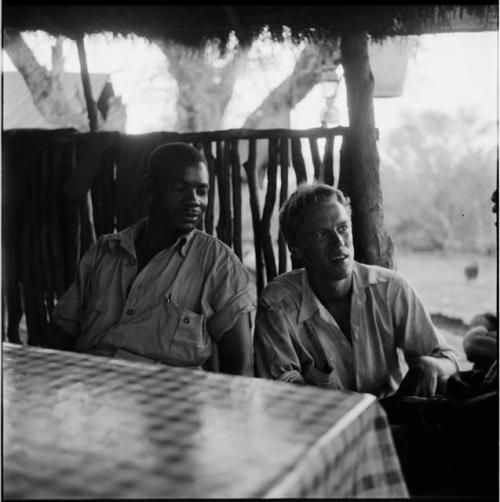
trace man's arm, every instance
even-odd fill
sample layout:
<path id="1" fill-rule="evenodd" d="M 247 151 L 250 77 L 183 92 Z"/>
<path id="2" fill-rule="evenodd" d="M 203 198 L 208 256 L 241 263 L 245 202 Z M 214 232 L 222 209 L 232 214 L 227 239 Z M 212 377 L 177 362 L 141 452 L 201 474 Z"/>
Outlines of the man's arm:
<path id="1" fill-rule="evenodd" d="M 220 360 L 220 372 L 236 375 L 254 376 L 253 347 L 249 314 L 245 313 L 239 316 L 233 327 L 224 333 L 219 341 L 218 345 Z"/>
<path id="2" fill-rule="evenodd" d="M 419 356 L 409 363 L 410 368 L 400 385 L 396 394 L 399 396 L 409 396 L 430 397 L 442 393 L 445 389 L 447 379 L 458 370 L 453 361 L 447 358 L 442 357 L 424 356 Z"/>
<path id="3" fill-rule="evenodd" d="M 275 379 L 304 386 L 305 380 L 301 373 L 301 367 L 298 355 L 293 344 L 289 326 L 283 313 L 266 304 L 265 299 L 261 298 L 257 310 L 254 338 L 255 361 L 256 375 L 263 378 Z"/>
<path id="4" fill-rule="evenodd" d="M 430 397 L 442 392 L 449 376 L 459 370 L 455 353 L 435 327 L 419 296 L 410 284 L 402 276 L 397 276 L 392 284 L 393 308 L 397 345 L 403 349 L 409 370 L 398 388 L 397 395 L 408 395 L 424 397 Z"/>

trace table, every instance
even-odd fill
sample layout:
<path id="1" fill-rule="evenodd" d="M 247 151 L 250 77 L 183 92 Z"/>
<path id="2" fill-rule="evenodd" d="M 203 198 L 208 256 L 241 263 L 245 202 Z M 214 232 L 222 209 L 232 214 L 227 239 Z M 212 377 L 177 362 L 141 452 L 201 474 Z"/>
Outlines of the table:
<path id="1" fill-rule="evenodd" d="M 254 378 L 236 377 L 193 370 L 3 343 L 3 477 L 5 498 L 174 498 L 351 497 L 408 497 L 407 492 L 384 412 L 372 395 L 332 391 Z"/>

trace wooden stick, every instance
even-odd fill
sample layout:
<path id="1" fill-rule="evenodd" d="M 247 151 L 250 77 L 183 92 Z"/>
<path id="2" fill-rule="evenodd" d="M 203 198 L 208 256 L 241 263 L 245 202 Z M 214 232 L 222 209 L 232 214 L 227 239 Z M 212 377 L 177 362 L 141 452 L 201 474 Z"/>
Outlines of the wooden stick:
<path id="1" fill-rule="evenodd" d="M 87 63 L 83 35 L 76 37 L 76 41 L 81 71 L 81 76 L 84 93 L 89 121 L 89 127 L 91 132 L 98 131 L 97 108 L 92 95 L 90 78 Z"/>
<path id="2" fill-rule="evenodd" d="M 288 196 L 288 182 L 289 162 L 288 141 L 285 137 L 280 140 L 280 165 L 281 169 L 280 174 L 281 183 L 279 207 L 282 207 Z M 287 247 L 283 236 L 280 230 L 278 230 L 279 233 L 278 238 L 279 260 L 279 274 L 286 272 L 287 268 Z"/>
<path id="3" fill-rule="evenodd" d="M 270 224 L 276 199 L 277 179 L 278 147 L 278 141 L 272 138 L 269 142 L 269 153 L 268 158 L 269 160 L 267 172 L 268 183 L 263 214 L 261 222 L 261 229 L 262 243 L 265 261 L 267 282 L 271 281 L 277 274 L 276 265 L 270 232 Z"/>
<path id="4" fill-rule="evenodd" d="M 291 142 L 292 144 L 292 164 L 296 175 L 297 185 L 307 182 L 307 175 L 305 167 L 305 163 L 302 155 L 301 146 L 301 142 L 299 138 L 292 138 Z"/>
<path id="5" fill-rule="evenodd" d="M 309 142 L 312 159 L 314 167 L 314 179 L 318 181 L 322 181 L 321 170 L 321 160 L 319 155 L 319 151 L 317 142 L 317 138 L 311 136 L 309 138 Z"/>
<path id="6" fill-rule="evenodd" d="M 297 130 L 279 128 L 262 130 L 258 129 L 232 129 L 190 133 L 169 133 L 169 141 L 197 142 L 216 141 L 224 141 L 234 139 L 265 139 L 296 138 L 306 138 L 310 137 L 319 138 L 325 138 L 329 136 L 336 135 L 342 136 L 348 131 L 347 127 L 326 128 L 320 127 L 309 129 L 295 129 Z"/>
<path id="7" fill-rule="evenodd" d="M 325 148 L 323 160 L 324 170 L 324 182 L 332 187 L 334 184 L 334 167 L 333 163 L 334 147 L 334 136 L 327 136 L 325 144 Z"/>
<path id="8" fill-rule="evenodd" d="M 40 201 L 40 221 L 39 232 L 41 248 L 41 263 L 44 283 L 43 290 L 45 294 L 47 311 L 51 315 L 54 305 L 54 290 L 52 269 L 53 265 L 50 255 L 49 234 L 48 211 L 49 197 L 49 183 L 50 169 L 48 157 L 49 153 L 48 148 L 44 148 L 41 153 L 40 158 L 40 182 L 38 188 L 41 194 Z M 53 149 L 54 145 L 49 145 Z"/>
<path id="9" fill-rule="evenodd" d="M 219 220 L 217 226 L 217 237 L 230 246 L 232 245 L 231 238 L 232 227 L 231 216 L 231 199 L 230 188 L 229 165 L 227 157 L 228 153 L 228 147 L 222 142 L 218 140 L 216 147 L 217 154 L 216 163 L 216 169 L 219 193 Z"/>
<path id="10" fill-rule="evenodd" d="M 203 145 L 203 149 L 204 153 L 207 163 L 209 174 L 209 188 L 208 201 L 206 213 L 205 218 L 205 231 L 211 235 L 213 235 L 214 229 L 214 213 L 215 193 L 216 189 L 215 182 L 215 159 L 212 153 L 211 142 L 205 142 Z"/>
<path id="11" fill-rule="evenodd" d="M 57 143 L 54 148 L 50 172 L 49 185 L 49 203 L 48 208 L 49 240 L 51 260 L 53 265 L 52 270 L 54 287 L 57 299 L 65 292 L 65 274 L 66 266 L 64 254 L 64 248 L 61 229 L 62 219 L 59 212 L 59 208 L 63 185 L 62 181 L 63 159 L 63 154 L 64 144 Z"/>
<path id="12" fill-rule="evenodd" d="M 73 280 L 76 269 L 80 260 L 81 230 L 81 215 L 77 202 L 63 192 L 61 198 L 61 208 L 63 236 L 64 256 L 66 261 L 65 274 L 65 290 L 70 286 Z M 69 145 L 69 147 L 64 153 L 61 166 L 62 174 L 62 181 L 63 187 L 72 172 L 74 165 L 74 156 L 75 150 L 74 145 Z"/>
<path id="13" fill-rule="evenodd" d="M 243 259 L 242 244 L 242 216 L 241 183 L 241 166 L 238 149 L 238 139 L 233 139 L 230 143 L 231 147 L 230 152 L 231 169 L 232 179 L 233 211 L 233 245 L 235 253 L 241 260 Z"/>
<path id="14" fill-rule="evenodd" d="M 249 142 L 249 155 L 248 159 L 243 165 L 247 175 L 248 182 L 250 203 L 252 216 L 252 220 L 255 258 L 256 266 L 256 276 L 257 294 L 260 294 L 264 286 L 264 267 L 262 255 L 262 251 L 260 221 L 260 207 L 258 193 L 256 155 L 256 140 L 252 138 Z"/>

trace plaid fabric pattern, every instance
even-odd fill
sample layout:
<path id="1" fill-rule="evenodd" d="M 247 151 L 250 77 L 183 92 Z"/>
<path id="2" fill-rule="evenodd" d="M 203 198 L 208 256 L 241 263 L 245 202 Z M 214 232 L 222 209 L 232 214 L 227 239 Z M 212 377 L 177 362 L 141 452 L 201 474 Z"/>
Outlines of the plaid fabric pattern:
<path id="1" fill-rule="evenodd" d="M 372 396 L 296 386 L 268 380 L 229 376 L 192 370 L 14 345 L 3 343 L 3 485 L 5 498 L 169 498 L 190 497 L 237 498 L 273 496 L 304 497 L 326 496 L 331 497 L 401 497 L 407 494 L 384 414 Z"/>

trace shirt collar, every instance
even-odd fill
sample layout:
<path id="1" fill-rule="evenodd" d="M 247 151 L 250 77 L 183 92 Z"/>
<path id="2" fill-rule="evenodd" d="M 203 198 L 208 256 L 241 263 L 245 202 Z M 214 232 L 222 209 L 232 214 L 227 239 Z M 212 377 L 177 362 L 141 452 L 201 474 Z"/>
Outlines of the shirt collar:
<path id="1" fill-rule="evenodd" d="M 147 228 L 148 218 L 146 217 L 117 233 L 109 237 L 109 246 L 112 252 L 116 252 L 116 246 L 119 246 L 135 257 L 136 256 L 135 243 L 140 233 Z M 194 229 L 191 231 L 182 235 L 176 240 L 172 246 L 172 248 L 177 248 L 182 256 L 185 257 L 187 252 L 188 245 L 197 231 L 198 230 Z"/>
<path id="2" fill-rule="evenodd" d="M 318 310 L 318 300 L 311 287 L 307 276 L 307 272 L 304 268 L 302 276 L 302 295 L 299 316 L 298 322 L 301 323 L 307 320 L 313 316 Z"/>
<path id="3" fill-rule="evenodd" d="M 364 303 L 365 299 L 365 289 L 371 285 L 385 282 L 389 279 L 376 267 L 366 266 L 355 261 L 353 263 L 353 298 L 360 303 Z M 325 314 L 329 313 L 316 296 L 309 283 L 306 270 L 304 268 L 302 276 L 302 295 L 300 308 L 298 322 L 301 323 L 309 319 L 318 312 L 323 317 L 330 317 Z"/>

